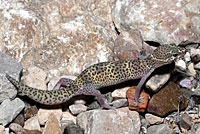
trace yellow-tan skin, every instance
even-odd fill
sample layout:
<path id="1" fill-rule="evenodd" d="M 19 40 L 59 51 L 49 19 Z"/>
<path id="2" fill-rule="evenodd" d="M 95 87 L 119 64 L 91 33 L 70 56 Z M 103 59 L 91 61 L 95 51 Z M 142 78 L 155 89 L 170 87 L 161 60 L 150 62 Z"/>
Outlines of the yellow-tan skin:
<path id="1" fill-rule="evenodd" d="M 46 90 L 41 90 L 29 87 L 20 82 L 17 81 L 11 77 L 7 73 L 6 78 L 17 88 L 20 95 L 25 95 L 39 103 L 49 105 L 55 105 L 63 103 L 67 101 L 74 96 L 83 94 L 84 95 L 89 95 L 96 96 L 98 101 L 102 107 L 110 109 L 111 107 L 103 100 L 102 95 L 98 89 L 108 86 L 113 85 L 127 81 L 133 79 L 141 79 L 139 83 L 136 88 L 135 98 L 136 102 L 136 106 L 139 102 L 139 97 L 141 90 L 141 88 L 146 80 L 155 69 L 166 64 L 172 63 L 178 55 L 182 55 L 185 51 L 183 48 L 179 47 L 174 44 L 167 45 L 162 45 L 156 49 L 155 49 L 153 53 L 146 58 L 141 60 L 132 60 L 112 61 L 95 64 L 91 66 L 86 69 L 73 81 L 69 80 L 66 87 L 63 87 L 57 90 L 48 91 Z M 58 84 L 62 86 L 62 83 Z"/>

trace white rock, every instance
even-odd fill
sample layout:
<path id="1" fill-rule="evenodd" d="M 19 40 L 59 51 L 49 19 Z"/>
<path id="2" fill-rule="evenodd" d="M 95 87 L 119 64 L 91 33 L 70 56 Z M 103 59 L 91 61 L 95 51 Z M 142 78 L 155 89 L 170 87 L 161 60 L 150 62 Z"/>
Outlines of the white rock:
<path id="1" fill-rule="evenodd" d="M 191 47 L 190 50 L 191 55 L 193 55 L 200 54 L 200 49 L 198 49 Z"/>
<path id="2" fill-rule="evenodd" d="M 186 62 L 191 61 L 190 55 L 191 56 L 189 52 L 186 52 L 186 54 L 184 56 L 185 61 L 188 61 Z"/>
<path id="3" fill-rule="evenodd" d="M 91 110 L 86 112 L 80 113 L 77 117 L 77 125 L 78 125 L 85 130 L 85 134 L 138 134 L 140 129 L 141 124 L 140 120 L 139 113 L 135 111 L 130 111 L 127 107 L 125 108 L 121 108 L 114 110 Z"/>
<path id="4" fill-rule="evenodd" d="M 146 115 L 145 113 L 145 118 L 151 125 L 154 124 L 159 124 L 163 123 L 164 119 L 154 115 L 147 113 Z"/>
<path id="5" fill-rule="evenodd" d="M 24 76 L 21 78 L 25 84 L 31 87 L 43 90 L 46 90 L 47 88 L 47 84 L 46 86 L 47 80 L 47 76 L 45 72 L 41 69 L 35 66 L 30 66 L 29 68 L 28 66 L 27 73 L 28 71 L 28 75 Z"/>
<path id="6" fill-rule="evenodd" d="M 44 109 L 40 108 L 38 112 L 38 117 L 40 125 L 45 125 L 45 123 L 48 119 L 51 113 L 52 113 L 56 116 L 57 120 L 60 120 L 62 116 L 62 109 L 61 108 L 55 109 Z"/>
<path id="7" fill-rule="evenodd" d="M 115 98 L 126 98 L 126 94 L 127 90 L 131 87 L 127 87 L 123 88 L 117 89 L 112 92 L 112 97 Z"/>
<path id="8" fill-rule="evenodd" d="M 71 113 L 75 115 L 81 113 L 81 112 L 85 112 L 87 110 L 87 106 L 86 106 L 82 104 L 74 104 L 69 106 L 69 111 L 70 109 Z"/>
<path id="9" fill-rule="evenodd" d="M 161 88 L 169 79 L 170 78 L 170 74 L 163 74 L 161 75 L 155 75 L 150 78 L 146 83 L 145 86 L 149 89 L 150 89 L 154 92 L 155 92 Z"/>
<path id="10" fill-rule="evenodd" d="M 200 70 L 200 62 L 196 64 L 195 64 L 194 68 Z"/>
<path id="11" fill-rule="evenodd" d="M 177 66 L 185 70 L 186 70 L 186 65 L 185 61 L 181 60 L 178 60 L 178 62 L 176 62 L 176 66 Z"/>
<path id="12" fill-rule="evenodd" d="M 31 118 L 26 121 L 25 120 L 24 129 L 29 130 L 36 130 L 41 131 L 40 124 L 39 123 L 38 116 L 35 116 Z"/>
<path id="13" fill-rule="evenodd" d="M 61 121 L 62 119 L 62 121 L 69 120 L 73 122 L 75 125 L 76 123 L 76 117 L 71 114 L 70 112 L 66 111 L 64 112 L 63 113 Z"/>
<path id="14" fill-rule="evenodd" d="M 194 68 L 194 63 L 190 63 L 188 67 L 189 71 L 194 75 L 196 75 L 196 72 Z"/>

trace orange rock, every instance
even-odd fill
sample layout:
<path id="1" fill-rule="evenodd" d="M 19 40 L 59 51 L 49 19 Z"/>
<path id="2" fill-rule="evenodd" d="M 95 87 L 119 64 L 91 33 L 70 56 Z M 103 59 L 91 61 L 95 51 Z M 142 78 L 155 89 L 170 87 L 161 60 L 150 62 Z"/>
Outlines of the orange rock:
<path id="1" fill-rule="evenodd" d="M 138 103 L 138 104 L 136 107 L 135 96 L 136 86 L 133 86 L 131 87 L 127 90 L 126 95 L 128 99 L 129 107 L 129 109 L 138 111 L 139 112 L 145 112 L 145 110 L 147 106 L 149 98 L 149 94 L 148 94 L 142 90 L 141 94 L 140 92 L 140 97 L 145 97 L 139 101 L 145 102 L 143 103 Z"/>

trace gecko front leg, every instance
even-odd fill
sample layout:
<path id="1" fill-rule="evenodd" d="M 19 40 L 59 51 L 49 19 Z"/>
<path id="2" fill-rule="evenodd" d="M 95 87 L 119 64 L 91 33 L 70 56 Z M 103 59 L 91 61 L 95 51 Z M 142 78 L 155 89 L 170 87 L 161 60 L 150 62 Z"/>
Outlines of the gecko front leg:
<path id="1" fill-rule="evenodd" d="M 143 99 L 139 97 L 141 90 L 141 89 L 144 84 L 146 80 L 152 73 L 155 69 L 156 68 L 152 68 L 149 72 L 142 77 L 139 83 L 136 88 L 135 97 L 136 107 L 138 104 L 139 102 L 140 104 L 140 100 L 141 99 Z M 141 102 L 142 103 L 143 103 L 145 102 Z"/>

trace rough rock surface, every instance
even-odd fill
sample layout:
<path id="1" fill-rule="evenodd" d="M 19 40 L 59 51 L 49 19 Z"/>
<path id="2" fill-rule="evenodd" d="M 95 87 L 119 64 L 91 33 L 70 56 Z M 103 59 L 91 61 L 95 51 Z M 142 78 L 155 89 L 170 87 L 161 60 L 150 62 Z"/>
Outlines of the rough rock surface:
<path id="1" fill-rule="evenodd" d="M 41 131 L 40 124 L 39 123 L 38 116 L 34 116 L 36 117 L 33 117 L 29 119 L 25 122 L 24 129 L 28 130 L 32 130 Z"/>
<path id="2" fill-rule="evenodd" d="M 11 122 L 23 109 L 25 105 L 23 101 L 22 101 L 18 98 L 14 99 L 13 101 L 11 101 L 8 99 L 5 100 L 1 103 L 0 108 L 0 124 L 2 124 L 4 126 Z"/>
<path id="3" fill-rule="evenodd" d="M 111 9 L 107 0 L 97 1 L 65 1 L 61 0 L 55 1 L 51 0 L 45 1 L 38 1 L 40 0 L 20 2 L 22 0 L 11 1 L 13 0 L 7 0 L 5 1 L 1 1 L 0 6 L 1 13 L 0 17 L 1 21 L 0 42 L 0 50 L 9 54 L 22 63 L 23 67 L 27 68 L 30 65 L 35 65 L 49 73 L 51 76 L 67 74 L 71 74 L 75 75 L 80 73 L 85 68 L 92 64 L 99 62 L 106 61 L 111 58 L 111 51 L 108 44 L 112 46 L 116 33 L 115 33 L 111 17 Z"/>
<path id="4" fill-rule="evenodd" d="M 16 79 L 19 80 L 19 76 L 21 71 L 22 71 L 22 67 L 21 64 L 16 61 L 9 56 L 4 53 L 0 51 L 0 103 L 6 99 L 12 99 L 16 96 L 17 92 L 14 86 L 5 78 L 5 74 L 7 73 L 9 74 Z"/>
<path id="5" fill-rule="evenodd" d="M 175 0 L 169 0 L 165 2 L 159 0 L 149 1 L 145 1 L 139 0 L 135 1 L 129 0 L 127 1 L 115 0 L 112 6 L 112 17 L 115 24 L 119 31 L 121 32 L 136 28 L 140 30 L 144 39 L 148 41 L 153 41 L 165 44 L 174 42 L 178 44 L 181 42 L 186 40 L 196 42 L 200 42 L 199 36 L 200 34 L 199 22 L 200 24 L 199 0 L 181 0 L 183 1 Z"/>
<path id="6" fill-rule="evenodd" d="M 77 125 L 78 125 L 85 130 L 85 134 L 113 134 L 132 133 L 138 133 L 140 129 L 140 121 L 139 114 L 135 111 L 129 111 L 127 107 L 126 108 L 122 108 L 115 110 L 93 110 L 85 112 L 82 113 L 77 116 Z"/>
<path id="7" fill-rule="evenodd" d="M 150 126 L 147 130 L 147 134 L 173 134 L 174 133 L 172 129 L 171 129 L 165 124 L 162 124 L 158 125 Z"/>

